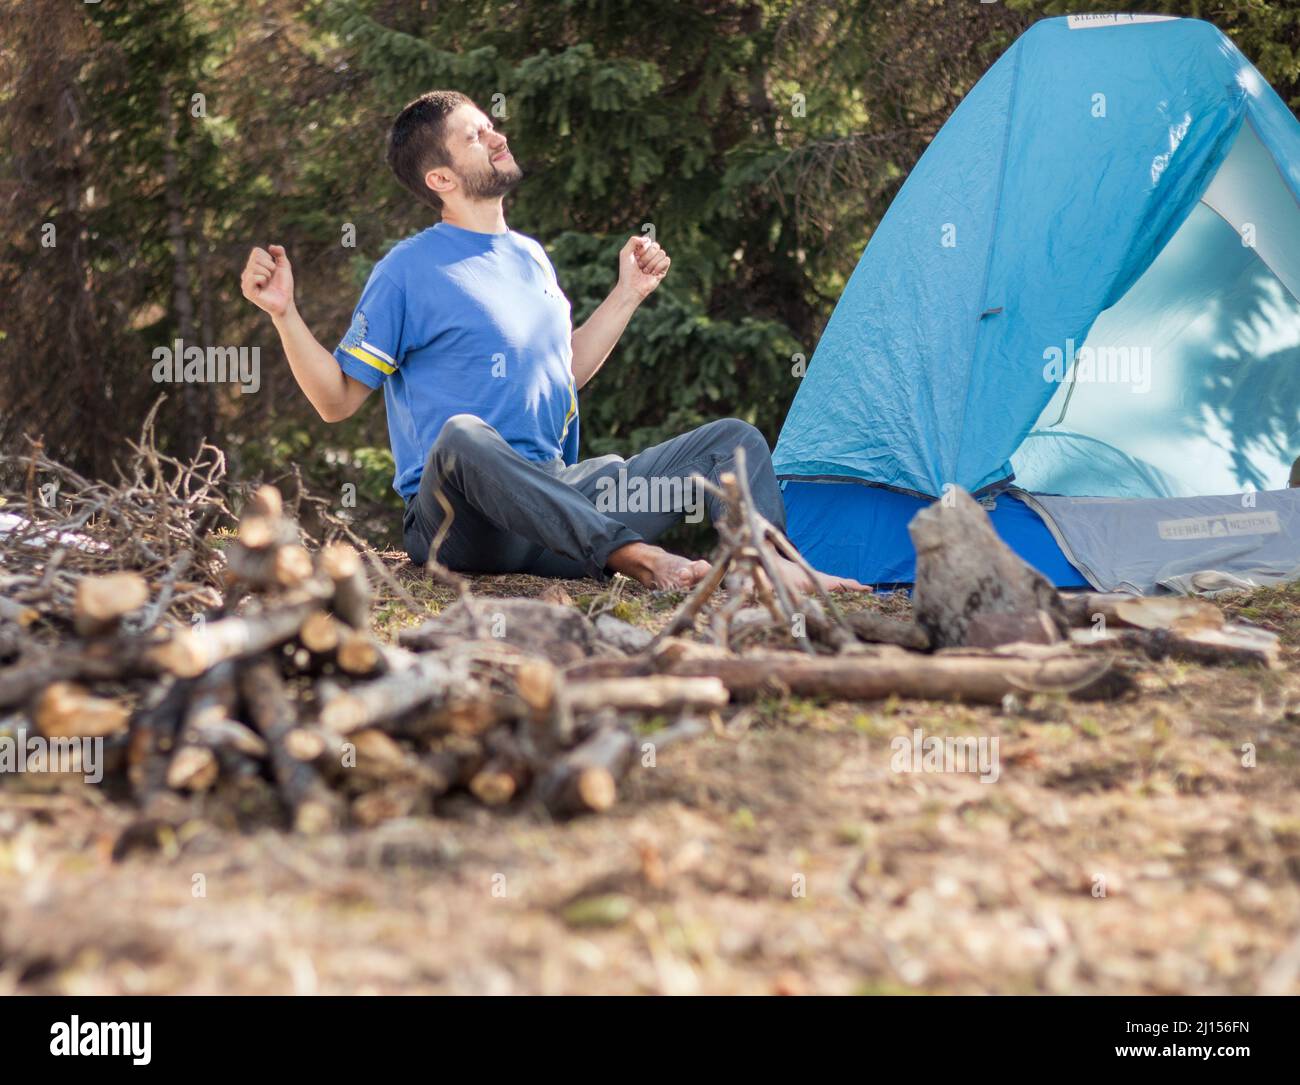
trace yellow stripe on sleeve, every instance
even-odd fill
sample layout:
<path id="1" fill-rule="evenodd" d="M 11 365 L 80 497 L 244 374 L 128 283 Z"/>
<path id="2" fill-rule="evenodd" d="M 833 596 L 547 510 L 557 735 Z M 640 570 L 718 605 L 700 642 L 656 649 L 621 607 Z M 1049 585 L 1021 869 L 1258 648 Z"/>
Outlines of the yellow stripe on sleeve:
<path id="1" fill-rule="evenodd" d="M 346 352 L 361 361 L 386 374 L 391 374 L 397 370 L 395 366 L 389 364 L 381 359 L 358 347 L 345 347 Z"/>
<path id="2" fill-rule="evenodd" d="M 564 420 L 562 432 L 560 438 L 562 444 L 565 439 L 571 422 L 577 416 L 578 410 L 578 405 L 576 395 L 576 382 L 571 376 L 570 387 L 571 403 Z"/>

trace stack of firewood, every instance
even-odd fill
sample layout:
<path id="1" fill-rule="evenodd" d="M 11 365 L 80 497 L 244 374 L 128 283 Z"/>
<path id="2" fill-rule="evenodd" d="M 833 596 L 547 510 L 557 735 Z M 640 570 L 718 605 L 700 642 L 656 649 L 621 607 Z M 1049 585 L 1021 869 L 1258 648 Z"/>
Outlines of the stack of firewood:
<path id="1" fill-rule="evenodd" d="M 870 609 L 849 613 L 817 587 L 801 590 L 789 567 L 803 562 L 780 531 L 757 515 L 740 472 L 723 477 L 716 491 L 727 507 L 713 569 L 657 634 L 559 601 L 477 599 L 461 581 L 458 602 L 388 644 L 371 630 L 372 587 L 361 553 L 343 541 L 309 550 L 276 489 L 263 486 L 246 505 L 225 554 L 220 604 L 169 625 L 157 622 L 157 585 L 135 570 L 74 576 L 70 590 L 38 607 L 39 589 L 0 595 L 0 734 L 32 729 L 46 738 L 103 737 L 108 757 L 104 787 L 127 794 L 149 813 L 233 810 L 243 821 L 277 815 L 302 832 L 435 812 L 444 798 L 461 793 L 490 806 L 533 801 L 557 816 L 610 808 L 627 773 L 668 744 L 705 733 L 733 703 L 771 694 L 862 700 L 901 696 L 1001 705 L 1007 697 L 1041 693 L 1107 699 L 1133 691 L 1133 654 L 1185 656 L 1206 661 L 1274 663 L 1276 645 L 1265 633 L 1228 626 L 1212 604 L 1090 596 L 1065 600 L 998 541 L 983 510 L 963 493 L 918 515 L 912 529 L 919 556 L 913 619 L 890 618 Z M 37 619 L 63 635 L 38 641 L 25 632 Z M 51 579 L 38 561 L 27 581 Z"/>
<path id="2" fill-rule="evenodd" d="M 44 737 L 103 737 L 114 745 L 116 767 L 141 807 L 159 811 L 178 797 L 230 793 L 245 799 L 259 782 L 271 785 L 294 827 L 308 833 L 430 811 L 439 797 L 461 790 L 492 806 L 533 793 L 555 815 L 608 809 L 640 749 L 633 721 L 658 715 L 670 723 L 651 739 L 657 747 L 704 730 L 697 715 L 726 705 L 729 693 L 717 678 L 646 675 L 618 682 L 564 680 L 562 666 L 580 635 L 586 650 L 619 653 L 578 610 L 537 602 L 464 600 L 406 639 L 426 650 L 383 644 L 370 631 L 371 588 L 360 553 L 347 543 L 333 543 L 309 554 L 276 489 L 263 486 L 246 508 L 229 548 L 225 601 L 217 612 L 190 625 L 140 634 L 128 622 L 149 601 L 149 585 L 137 572 L 85 577 L 78 584 L 70 624 L 75 635 L 52 647 L 31 645 L 0 674 L 0 707 L 9 733 L 29 723 Z M 511 637 L 549 635 L 561 650 L 531 652 L 512 646 Z"/>

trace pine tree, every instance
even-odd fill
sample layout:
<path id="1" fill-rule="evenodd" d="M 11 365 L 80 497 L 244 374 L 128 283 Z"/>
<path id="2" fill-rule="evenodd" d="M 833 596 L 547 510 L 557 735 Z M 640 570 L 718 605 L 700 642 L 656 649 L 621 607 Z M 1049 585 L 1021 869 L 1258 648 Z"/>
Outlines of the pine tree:
<path id="1" fill-rule="evenodd" d="M 159 421 L 164 444 L 179 452 L 206 435 L 220 442 L 243 474 L 273 474 L 301 464 L 324 490 L 352 481 L 380 507 L 393 499 L 383 411 L 370 407 L 333 429 L 315 420 L 297 392 L 269 323 L 240 297 L 238 275 L 250 246 L 277 241 L 291 249 L 303 315 L 327 346 L 341 336 L 368 271 L 394 242 L 428 225 L 432 214 L 394 182 L 381 158 L 390 121 L 408 99 L 437 86 L 465 90 L 506 130 L 527 176 L 508 205 L 510 224 L 547 245 L 581 322 L 614 284 L 617 251 L 629 235 L 652 229 L 674 258 L 672 274 L 636 316 L 606 368 L 582 395 L 584 454 L 630 451 L 720 415 L 755 421 L 773 441 L 820 333 L 870 234 L 912 166 L 961 98 L 1022 30 L 1043 15 L 1114 7 L 1110 0 L 1008 0 L 1004 4 L 865 0 L 616 0 L 533 3 L 479 0 L 445 4 L 391 0 L 131 0 L 97 4 L 27 0 L 10 8 L 0 46 L 0 135 L 11 152 L 0 167 L 0 353 L 7 379 L 0 395 L 0 446 L 40 432 L 51 450 L 90 474 L 105 474 L 160 390 L 170 394 Z M 1208 17 L 1230 34 L 1293 108 L 1300 106 L 1300 12 L 1287 0 L 1133 3 L 1129 9 Z M 262 347 L 262 394 L 204 386 L 161 388 L 150 379 L 150 352 L 180 336 L 200 343 Z"/>

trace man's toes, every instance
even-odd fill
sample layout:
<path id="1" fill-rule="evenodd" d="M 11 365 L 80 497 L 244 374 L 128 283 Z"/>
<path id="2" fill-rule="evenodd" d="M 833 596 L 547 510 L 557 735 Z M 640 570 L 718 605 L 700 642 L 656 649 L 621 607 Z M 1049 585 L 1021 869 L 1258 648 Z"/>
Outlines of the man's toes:
<path id="1" fill-rule="evenodd" d="M 834 578 L 829 586 L 829 590 L 839 592 L 849 592 L 866 591 L 870 590 L 868 586 L 849 578 Z"/>
<path id="2" fill-rule="evenodd" d="M 710 566 L 707 561 L 697 560 L 691 562 L 679 572 L 679 581 L 683 587 L 692 587 L 705 577 L 709 573 Z"/>

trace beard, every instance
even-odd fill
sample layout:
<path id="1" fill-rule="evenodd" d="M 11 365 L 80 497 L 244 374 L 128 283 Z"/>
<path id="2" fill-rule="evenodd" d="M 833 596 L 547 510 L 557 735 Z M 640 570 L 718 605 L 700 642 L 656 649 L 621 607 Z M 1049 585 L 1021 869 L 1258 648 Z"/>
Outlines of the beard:
<path id="1" fill-rule="evenodd" d="M 508 193 L 522 180 L 523 174 L 518 165 L 513 161 L 504 168 L 498 168 L 490 161 L 485 169 L 478 173 L 465 175 L 462 179 L 462 189 L 467 197 L 475 200 L 494 199 L 502 197 Z"/>

